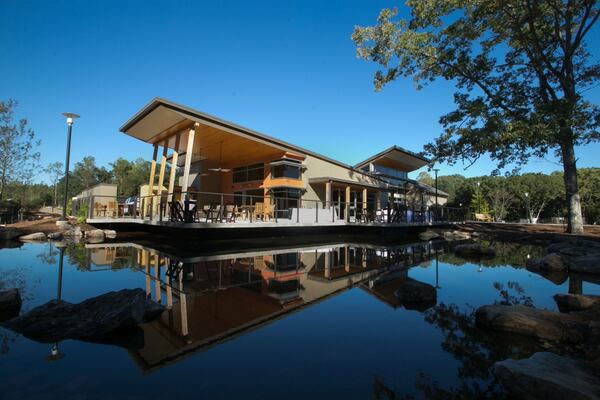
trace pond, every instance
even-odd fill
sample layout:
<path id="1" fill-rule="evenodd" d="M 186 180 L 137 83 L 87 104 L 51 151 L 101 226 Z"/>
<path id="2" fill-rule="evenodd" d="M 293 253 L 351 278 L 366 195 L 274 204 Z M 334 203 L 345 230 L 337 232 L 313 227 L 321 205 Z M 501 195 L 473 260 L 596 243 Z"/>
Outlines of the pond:
<path id="1" fill-rule="evenodd" d="M 256 399 L 356 398 L 364 399 L 433 398 L 496 398 L 504 396 L 489 369 L 495 361 L 511 357 L 528 357 L 544 345 L 512 335 L 498 335 L 475 328 L 473 313 L 478 306 L 498 302 L 532 304 L 539 308 L 557 309 L 552 297 L 555 293 L 576 292 L 600 295 L 600 286 L 576 276 L 541 277 L 524 268 L 527 258 L 542 255 L 542 248 L 500 242 L 486 243 L 496 250 L 496 258 L 471 262 L 453 256 L 450 243 L 425 242 L 382 244 L 367 240 L 359 243 L 339 241 L 290 247 L 278 242 L 277 247 L 215 252 L 172 248 L 162 249 L 138 243 L 82 244 L 60 249 L 51 243 L 0 249 L 0 289 L 19 287 L 24 300 L 22 313 L 57 297 L 73 303 L 111 291 L 126 288 L 143 288 L 149 297 L 168 307 L 158 320 L 142 325 L 143 341 L 135 346 L 119 346 L 68 340 L 58 343 L 37 343 L 0 327 L 0 399 L 40 399 L 63 398 L 84 399 L 233 398 Z M 429 303 L 403 304 L 394 293 L 409 279 L 434 286 L 437 299 Z"/>

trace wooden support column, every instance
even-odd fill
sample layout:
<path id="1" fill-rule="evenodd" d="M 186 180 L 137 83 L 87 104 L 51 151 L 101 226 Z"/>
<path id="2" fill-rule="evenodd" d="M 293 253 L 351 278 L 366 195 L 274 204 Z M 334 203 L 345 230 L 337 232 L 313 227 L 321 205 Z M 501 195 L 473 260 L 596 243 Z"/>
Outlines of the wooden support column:
<path id="1" fill-rule="evenodd" d="M 329 249 L 325 254 L 324 265 L 324 277 L 328 280 L 331 276 L 331 261 L 332 253 Z"/>
<path id="2" fill-rule="evenodd" d="M 344 250 L 345 266 L 345 270 L 346 272 L 350 272 L 350 259 L 349 250 L 349 246 L 344 246 Z"/>
<path id="3" fill-rule="evenodd" d="M 155 257 L 154 273 L 155 293 L 155 301 L 159 303 L 161 302 L 161 291 L 160 270 L 161 266 L 160 264 L 161 258 L 159 254 L 156 254 Z"/>
<path id="4" fill-rule="evenodd" d="M 326 182 L 326 189 L 325 187 L 326 192 L 325 194 L 326 208 L 328 208 L 328 209 L 332 207 L 332 184 L 331 180 L 330 180 Z"/>
<path id="5" fill-rule="evenodd" d="M 367 189 L 365 188 L 363 188 L 362 195 L 362 207 L 363 211 L 367 209 Z"/>
<path id="6" fill-rule="evenodd" d="M 168 272 L 169 266 L 171 261 L 169 258 L 165 258 L 165 265 L 167 272 L 165 277 L 166 281 L 166 298 L 167 307 L 168 309 L 172 309 L 173 305 L 172 284 L 171 278 L 169 273 Z"/>
<path id="7" fill-rule="evenodd" d="M 149 251 L 144 251 L 145 257 L 143 257 L 143 262 L 145 273 L 146 298 L 151 298 L 151 287 L 150 266 L 150 259 L 151 255 Z"/>
<path id="8" fill-rule="evenodd" d="M 148 196 L 151 197 L 146 197 L 142 203 L 143 207 L 142 208 L 142 218 L 144 218 L 149 204 L 151 205 L 150 209 L 153 209 L 153 196 L 152 198 L 153 191 L 156 172 L 156 163 L 158 151 L 158 145 L 154 143 L 153 152 L 153 156 L 151 162 L 149 180 L 149 191 Z"/>
<path id="9" fill-rule="evenodd" d="M 379 210 L 381 209 L 381 191 L 377 191 L 376 194 L 376 209 Z"/>
<path id="10" fill-rule="evenodd" d="M 176 136 L 174 148 L 172 156 L 171 168 L 170 173 L 169 179 L 168 194 L 168 202 L 172 202 L 174 198 L 174 191 L 176 174 L 178 159 L 180 140 L 180 136 L 179 132 Z"/>
<path id="11" fill-rule="evenodd" d="M 184 171 L 183 178 L 182 189 L 182 193 L 185 197 L 185 199 L 189 199 L 188 191 L 189 181 L 189 175 L 190 171 L 193 148 L 195 135 L 195 129 L 200 125 L 196 122 L 190 130 L 188 134 L 188 138 L 185 157 Z"/>
<path id="12" fill-rule="evenodd" d="M 163 150 L 160 162 L 159 173 L 159 177 L 157 185 L 157 190 L 158 196 L 156 204 L 158 207 L 162 198 L 162 188 L 164 184 L 164 179 L 166 167 L 167 155 L 168 146 L 168 142 L 166 139 L 163 144 Z M 162 210 L 158 211 L 162 213 Z"/>
<path id="13" fill-rule="evenodd" d="M 348 222 L 350 221 L 350 188 L 351 190 L 350 186 L 346 186 L 345 191 L 345 206 L 344 204 L 345 212 L 345 221 Z"/>
<path id="14" fill-rule="evenodd" d="M 188 336 L 189 332 L 188 324 L 187 301 L 187 296 L 184 290 L 183 281 L 183 270 L 179 275 L 179 284 L 180 296 L 179 301 L 180 305 L 181 329 L 183 336 Z"/>

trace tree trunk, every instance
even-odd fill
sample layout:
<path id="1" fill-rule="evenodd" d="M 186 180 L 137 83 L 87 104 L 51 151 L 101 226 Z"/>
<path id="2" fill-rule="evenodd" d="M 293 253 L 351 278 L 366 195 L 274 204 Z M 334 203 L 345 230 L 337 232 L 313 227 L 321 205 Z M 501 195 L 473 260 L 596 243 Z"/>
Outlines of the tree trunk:
<path id="1" fill-rule="evenodd" d="M 53 207 L 56 207 L 57 205 L 57 183 L 55 183 L 54 186 L 54 202 Z"/>
<path id="2" fill-rule="evenodd" d="M 564 180 L 566 192 L 566 198 L 568 210 L 568 224 L 567 229 L 568 233 L 579 234 L 583 234 L 583 221 L 580 197 L 578 189 L 578 185 L 576 161 L 573 143 L 569 139 L 568 143 L 565 143 L 561 146 L 564 172 Z"/>

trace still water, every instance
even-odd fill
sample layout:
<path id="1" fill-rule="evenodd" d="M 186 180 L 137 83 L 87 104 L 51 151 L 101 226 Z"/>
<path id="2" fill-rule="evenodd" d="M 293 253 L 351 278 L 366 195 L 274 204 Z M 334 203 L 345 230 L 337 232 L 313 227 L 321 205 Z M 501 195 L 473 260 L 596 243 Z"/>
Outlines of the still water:
<path id="1" fill-rule="evenodd" d="M 87 244 L 60 249 L 51 244 L 29 244 L 0 250 L 0 289 L 18 287 L 24 299 L 22 313 L 57 297 L 73 303 L 113 290 L 142 287 L 149 297 L 168 307 L 160 318 L 143 326 L 143 342 L 128 348 L 69 340 L 56 344 L 39 344 L 0 327 L 0 399 L 173 399 L 182 398 L 233 399 L 322 399 L 343 398 L 376 399 L 464 397 L 498 398 L 503 395 L 489 370 L 494 361 L 510 357 L 525 357 L 540 349 L 540 344 L 519 337 L 493 334 L 475 328 L 473 312 L 480 305 L 497 302 L 531 304 L 540 308 L 556 309 L 551 295 L 566 291 L 600 294 L 600 286 L 576 276 L 541 277 L 523 268 L 527 258 L 542 255 L 541 248 L 504 243 L 489 243 L 497 252 L 495 259 L 470 262 L 452 256 L 450 245 L 425 242 L 388 245 L 336 242 L 316 245 L 287 246 L 214 253 L 172 249 L 166 251 L 135 243 Z M 409 278 L 436 288 L 437 301 L 426 304 L 401 304 L 394 293 Z M 59 356 L 49 357 L 54 346 Z"/>

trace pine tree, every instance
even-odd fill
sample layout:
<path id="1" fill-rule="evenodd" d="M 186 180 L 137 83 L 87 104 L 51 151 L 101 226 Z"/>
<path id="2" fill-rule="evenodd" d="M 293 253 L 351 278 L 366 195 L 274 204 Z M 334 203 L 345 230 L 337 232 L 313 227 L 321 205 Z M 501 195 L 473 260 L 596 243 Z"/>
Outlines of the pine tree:
<path id="1" fill-rule="evenodd" d="M 470 209 L 473 213 L 484 214 L 489 214 L 489 206 L 481 190 L 477 188 L 473 193 L 470 204 Z"/>

